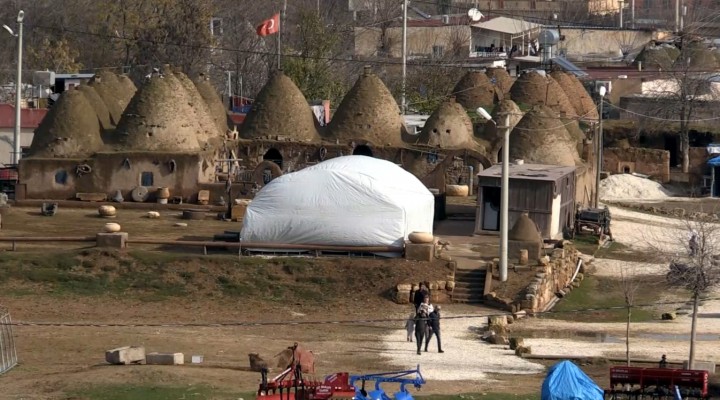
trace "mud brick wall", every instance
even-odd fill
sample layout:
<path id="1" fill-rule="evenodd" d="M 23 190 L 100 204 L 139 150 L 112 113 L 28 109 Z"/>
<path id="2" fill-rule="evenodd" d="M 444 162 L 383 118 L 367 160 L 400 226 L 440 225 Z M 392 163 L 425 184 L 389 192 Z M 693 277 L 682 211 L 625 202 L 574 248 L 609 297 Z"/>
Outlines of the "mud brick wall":
<path id="1" fill-rule="evenodd" d="M 638 173 L 648 175 L 657 180 L 665 183 L 670 181 L 670 152 L 665 150 L 642 148 L 605 148 L 603 152 L 603 170 L 613 173 Z"/>
<path id="2" fill-rule="evenodd" d="M 691 147 L 689 150 L 689 179 L 691 184 L 702 184 L 702 178 L 709 170 L 707 166 L 707 161 L 716 155 L 708 154 L 706 147 Z"/>
<path id="3" fill-rule="evenodd" d="M 443 303 L 449 303 L 450 299 L 450 293 L 454 287 L 454 278 L 448 278 L 448 280 L 443 280 L 424 282 L 430 291 L 430 301 L 432 304 Z M 412 304 L 415 292 L 420 290 L 419 283 L 403 283 L 396 285 L 392 292 L 392 300 L 398 304 Z"/>

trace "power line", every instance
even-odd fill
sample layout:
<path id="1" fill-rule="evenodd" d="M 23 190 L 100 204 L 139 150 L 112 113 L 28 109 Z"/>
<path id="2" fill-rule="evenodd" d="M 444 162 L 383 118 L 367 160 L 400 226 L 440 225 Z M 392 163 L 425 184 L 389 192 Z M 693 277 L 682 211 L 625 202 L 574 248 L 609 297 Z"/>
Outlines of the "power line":
<path id="1" fill-rule="evenodd" d="M 0 323 L 0 325 L 26 327 L 95 327 L 99 328 L 126 327 L 156 327 L 173 328 L 194 327 L 198 328 L 241 327 L 272 326 L 324 325 L 336 325 L 402 322 L 408 318 L 375 318 L 370 319 L 326 320 L 292 321 L 238 321 L 207 323 L 110 323 L 88 322 L 55 322 L 33 321 L 21 321 L 5 323 Z M 687 304 L 687 301 L 666 301 L 628 306 L 624 305 L 590 308 L 583 308 L 570 310 L 535 312 L 529 315 L 539 317 L 565 314 L 622 310 L 641 308 L 650 308 L 662 305 L 672 305 Z M 443 316 L 441 320 L 472 319 L 507 316 L 511 314 L 498 312 L 486 314 L 469 314 L 449 316 Z M 702 301 L 720 300 L 720 297 L 702 299 Z"/>

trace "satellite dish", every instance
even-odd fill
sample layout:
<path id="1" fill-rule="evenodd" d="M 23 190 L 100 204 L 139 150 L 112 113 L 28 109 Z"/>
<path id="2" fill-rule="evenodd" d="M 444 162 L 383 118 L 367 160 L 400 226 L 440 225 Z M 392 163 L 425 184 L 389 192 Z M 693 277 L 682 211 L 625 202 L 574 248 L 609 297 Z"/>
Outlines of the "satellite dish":
<path id="1" fill-rule="evenodd" d="M 468 10 L 468 15 L 473 22 L 477 22 L 478 21 L 484 17 L 482 13 L 476 8 L 470 8 L 472 9 Z"/>

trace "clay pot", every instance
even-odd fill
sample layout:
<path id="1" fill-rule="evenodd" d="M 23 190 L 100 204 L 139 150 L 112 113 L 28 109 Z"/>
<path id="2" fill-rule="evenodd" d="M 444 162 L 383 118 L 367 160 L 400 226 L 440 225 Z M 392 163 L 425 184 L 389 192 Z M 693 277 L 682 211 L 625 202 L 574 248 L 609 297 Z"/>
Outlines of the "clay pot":
<path id="1" fill-rule="evenodd" d="M 117 213 L 116 209 L 114 206 L 108 205 L 104 205 L 99 207 L 98 212 L 101 217 L 109 218 L 110 217 L 115 217 Z"/>
<path id="2" fill-rule="evenodd" d="M 432 233 L 426 232 L 413 232 L 408 235 L 408 239 L 413 243 L 418 244 L 433 243 L 434 239 L 434 237 Z"/>
<path id="3" fill-rule="evenodd" d="M 161 187 L 157 189 L 157 195 L 156 195 L 158 199 L 167 199 L 170 197 L 170 193 L 169 188 L 165 187 Z"/>
<path id="4" fill-rule="evenodd" d="M 467 197 L 469 193 L 469 187 L 466 185 L 446 185 L 446 194 L 447 196 L 456 197 Z"/>
<path id="5" fill-rule="evenodd" d="M 121 227 L 119 224 L 115 223 L 106 223 L 104 227 L 104 231 L 108 233 L 111 233 L 120 232 L 121 228 Z"/>

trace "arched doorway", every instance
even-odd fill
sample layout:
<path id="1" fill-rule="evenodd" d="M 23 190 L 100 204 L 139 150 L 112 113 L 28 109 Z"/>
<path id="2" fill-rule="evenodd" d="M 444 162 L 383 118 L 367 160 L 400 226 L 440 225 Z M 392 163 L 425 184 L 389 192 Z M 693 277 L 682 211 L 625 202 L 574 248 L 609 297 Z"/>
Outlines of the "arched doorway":
<path id="1" fill-rule="evenodd" d="M 354 148 L 352 155 L 361 155 L 371 157 L 373 157 L 373 153 L 371 148 L 367 145 L 359 145 Z"/>
<path id="2" fill-rule="evenodd" d="M 278 150 L 274 148 L 270 148 L 263 156 L 263 160 L 274 162 L 276 164 L 282 169 L 283 167 L 283 159 L 282 155 L 279 150 Z"/>

